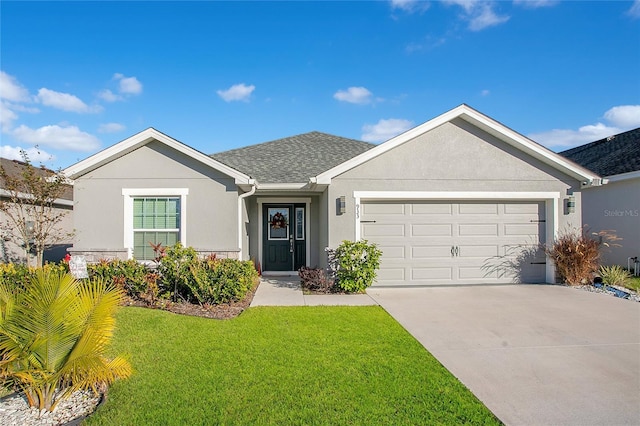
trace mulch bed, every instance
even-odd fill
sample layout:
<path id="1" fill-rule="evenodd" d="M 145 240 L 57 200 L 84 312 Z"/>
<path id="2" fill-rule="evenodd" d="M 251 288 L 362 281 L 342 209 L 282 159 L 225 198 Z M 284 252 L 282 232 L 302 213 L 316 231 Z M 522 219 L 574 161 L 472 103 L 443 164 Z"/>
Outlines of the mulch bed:
<path id="1" fill-rule="evenodd" d="M 239 301 L 216 305 L 202 305 L 189 303 L 185 301 L 175 302 L 164 302 L 164 306 L 159 304 L 153 306 L 142 300 L 130 299 L 126 300 L 124 306 L 135 306 L 163 310 L 178 314 L 208 318 L 221 320 L 234 318 L 238 316 L 246 309 L 250 306 L 258 286 L 256 285 L 253 289 L 248 292 L 243 299 Z"/>

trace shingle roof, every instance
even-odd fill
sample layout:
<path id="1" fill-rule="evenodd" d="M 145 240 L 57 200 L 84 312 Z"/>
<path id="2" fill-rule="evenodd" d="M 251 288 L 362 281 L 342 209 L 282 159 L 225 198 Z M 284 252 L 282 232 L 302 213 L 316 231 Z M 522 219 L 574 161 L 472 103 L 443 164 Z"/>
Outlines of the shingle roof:
<path id="1" fill-rule="evenodd" d="M 560 154 L 573 161 L 593 171 L 601 176 L 609 176 L 636 171 L 640 171 L 640 128 L 625 132 L 561 152 Z"/>
<path id="2" fill-rule="evenodd" d="M 16 160 L 12 160 L 4 158 L 0 158 L 0 164 L 9 177 L 15 178 L 19 177 L 22 173 L 26 166 L 26 163 Z M 60 198 L 66 200 L 73 200 L 73 186 L 65 184 L 63 193 L 62 193 Z M 35 173 L 40 176 L 52 176 L 55 172 L 44 167 L 33 166 Z M 4 181 L 0 178 L 0 188 L 4 189 Z"/>
<path id="3" fill-rule="evenodd" d="M 308 182 L 309 178 L 315 176 L 364 152 L 374 147 L 373 144 L 314 131 L 307 133 L 250 146 L 231 150 L 210 155 L 216 160 L 252 177 L 263 183 L 303 183 Z"/>

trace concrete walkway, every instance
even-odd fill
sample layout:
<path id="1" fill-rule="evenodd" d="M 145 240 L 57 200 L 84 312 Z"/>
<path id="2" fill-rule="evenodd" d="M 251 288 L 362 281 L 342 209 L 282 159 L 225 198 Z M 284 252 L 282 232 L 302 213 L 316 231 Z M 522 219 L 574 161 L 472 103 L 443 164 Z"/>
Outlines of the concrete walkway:
<path id="1" fill-rule="evenodd" d="M 332 306 L 357 306 L 378 305 L 368 294 L 338 295 L 307 295 L 303 294 L 300 283 L 300 279 L 296 276 L 268 277 L 263 276 L 250 306 L 319 306 L 323 305 Z"/>

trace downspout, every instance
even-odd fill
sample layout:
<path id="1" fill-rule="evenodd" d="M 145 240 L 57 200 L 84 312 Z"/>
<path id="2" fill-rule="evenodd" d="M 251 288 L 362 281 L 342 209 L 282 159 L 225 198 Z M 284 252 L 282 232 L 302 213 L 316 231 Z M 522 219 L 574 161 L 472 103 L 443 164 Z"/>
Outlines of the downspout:
<path id="1" fill-rule="evenodd" d="M 238 259 L 241 260 L 243 259 L 243 212 L 242 205 L 244 199 L 254 194 L 256 190 L 257 185 L 255 179 L 249 179 L 249 184 L 251 185 L 251 189 L 249 191 L 239 195 L 238 200 L 238 244 L 239 250 L 238 255 Z"/>

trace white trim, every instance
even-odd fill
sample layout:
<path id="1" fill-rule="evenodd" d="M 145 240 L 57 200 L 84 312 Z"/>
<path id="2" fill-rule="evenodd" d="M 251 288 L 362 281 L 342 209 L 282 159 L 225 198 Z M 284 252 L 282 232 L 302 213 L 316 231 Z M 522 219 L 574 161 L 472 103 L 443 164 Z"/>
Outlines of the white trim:
<path id="1" fill-rule="evenodd" d="M 276 198 L 263 197 L 259 197 L 256 199 L 258 206 L 258 258 L 261 265 L 264 266 L 263 251 L 263 204 L 305 204 L 306 214 L 306 242 L 305 246 L 306 252 L 306 266 L 310 267 L 310 255 L 311 241 L 310 225 L 312 217 L 310 207 L 312 199 L 309 197 L 298 197 L 284 198 L 280 197 Z M 274 271 L 274 273 L 283 273 L 280 271 Z"/>
<path id="2" fill-rule="evenodd" d="M 70 206 L 72 207 L 74 205 L 73 200 L 70 200 L 58 198 L 53 201 L 53 205 Z M 23 193 L 18 191 L 15 195 L 19 198 L 29 200 L 35 197 L 31 194 Z M 0 196 L 5 197 L 12 198 L 14 195 L 14 193 L 5 189 L 0 189 Z"/>
<path id="3" fill-rule="evenodd" d="M 330 184 L 333 178 L 390 150 L 438 127 L 457 118 L 462 119 L 496 137 L 506 143 L 575 178 L 590 183 L 600 177 L 587 169 L 584 168 L 553 152 L 485 115 L 464 104 L 443 114 L 381 144 L 312 178 L 311 181 L 320 184 Z"/>
<path id="4" fill-rule="evenodd" d="M 131 196 L 186 196 L 189 192 L 189 188 L 122 188 L 122 195 Z"/>
<path id="5" fill-rule="evenodd" d="M 256 183 L 254 179 L 250 179 L 249 183 L 251 186 L 250 190 L 238 196 L 237 210 L 238 228 L 238 245 L 239 249 L 238 254 L 238 259 L 243 260 L 244 252 L 243 254 L 244 238 L 245 227 L 244 224 L 244 217 L 243 213 L 244 211 L 243 207 L 246 198 L 254 194 L 256 190 Z"/>
<path id="6" fill-rule="evenodd" d="M 178 151 L 202 163 L 235 179 L 235 184 L 248 184 L 250 177 L 213 159 L 205 154 L 194 149 L 152 128 L 148 128 L 77 163 L 63 170 L 63 174 L 70 179 L 75 179 L 133 151 L 153 141 L 157 141 Z"/>
<path id="7" fill-rule="evenodd" d="M 257 197 L 257 204 L 294 204 L 298 203 L 299 204 L 303 203 L 307 204 L 311 204 L 312 199 L 309 197 L 285 197 L 287 198 L 281 197 L 274 198 L 266 197 Z"/>
<path id="8" fill-rule="evenodd" d="M 481 191 L 354 191 L 353 196 L 356 198 L 363 198 L 369 200 L 401 199 L 416 200 L 472 200 L 485 199 L 502 200 L 515 199 L 524 200 L 528 199 L 533 200 L 560 198 L 560 192 L 493 192 L 489 191 L 485 192 Z"/>
<path id="9" fill-rule="evenodd" d="M 605 180 L 609 182 L 617 182 L 631 179 L 640 178 L 640 170 L 638 171 L 634 171 L 615 175 L 607 176 Z"/>
<path id="10" fill-rule="evenodd" d="M 547 243 L 554 241 L 559 229 L 561 194 L 557 192 L 479 192 L 457 191 L 432 192 L 426 191 L 353 191 L 355 202 L 355 231 L 356 241 L 361 240 L 361 216 L 360 211 L 362 201 L 405 200 L 449 200 L 453 202 L 457 201 L 474 200 L 516 200 L 545 201 L 546 230 L 545 241 Z M 547 257 L 545 278 L 548 283 L 555 283 L 555 265 Z"/>
<path id="11" fill-rule="evenodd" d="M 258 189 L 261 190 L 298 190 L 307 188 L 309 185 L 309 183 L 262 183 L 264 184 L 258 183 Z"/>
<path id="12" fill-rule="evenodd" d="M 127 251 L 127 256 L 130 260 L 133 256 L 134 241 L 133 236 L 134 232 L 133 227 L 133 199 L 136 197 L 154 196 L 167 197 L 180 197 L 180 229 L 179 233 L 180 237 L 180 241 L 183 246 L 187 246 L 187 202 L 186 198 L 189 192 L 189 188 L 123 188 L 122 193 L 124 200 L 124 234 L 123 239 L 124 243 L 124 247 Z"/>

